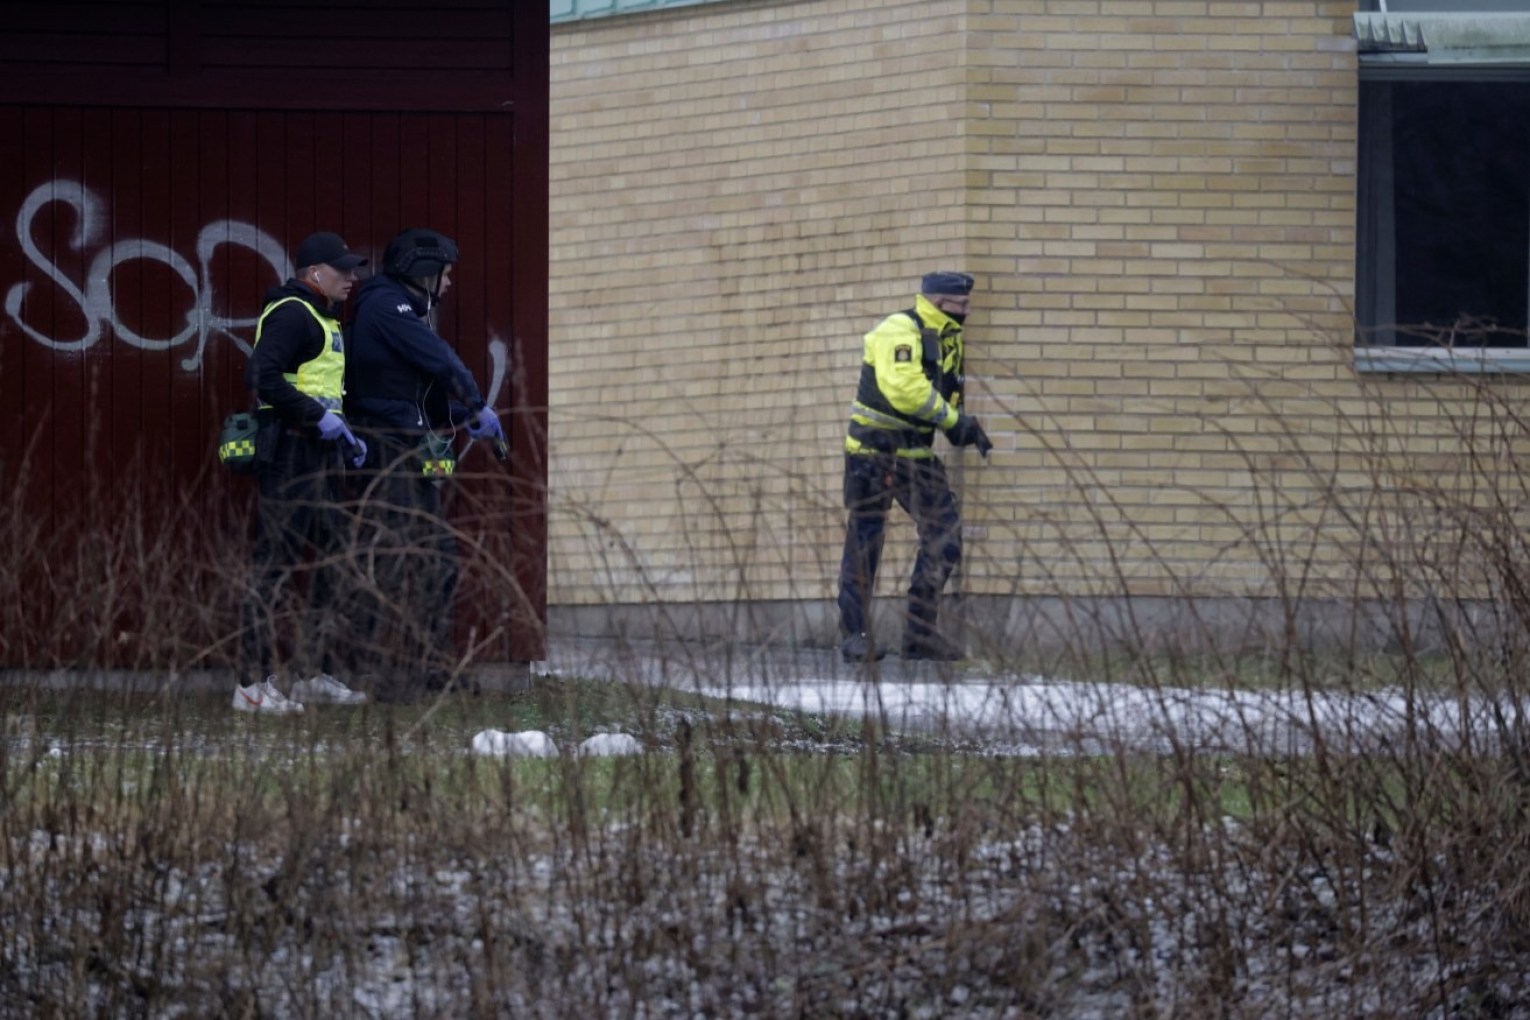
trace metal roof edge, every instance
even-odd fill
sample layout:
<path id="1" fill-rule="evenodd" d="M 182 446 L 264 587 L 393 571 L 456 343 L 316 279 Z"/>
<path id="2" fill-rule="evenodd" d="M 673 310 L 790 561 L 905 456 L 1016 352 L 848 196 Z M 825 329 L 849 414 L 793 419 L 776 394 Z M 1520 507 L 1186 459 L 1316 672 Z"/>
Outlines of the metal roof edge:
<path id="1" fill-rule="evenodd" d="M 721 0 L 550 0 L 550 16 L 552 24 L 591 20 L 608 17 L 647 12 L 669 8 L 693 6 L 716 2 Z"/>
<path id="2" fill-rule="evenodd" d="M 1431 12 L 1358 12 L 1353 15 L 1354 33 L 1361 59 L 1400 54 L 1427 54 L 1426 61 L 1460 63 L 1518 61 L 1530 52 L 1530 12 L 1435 13 Z"/>

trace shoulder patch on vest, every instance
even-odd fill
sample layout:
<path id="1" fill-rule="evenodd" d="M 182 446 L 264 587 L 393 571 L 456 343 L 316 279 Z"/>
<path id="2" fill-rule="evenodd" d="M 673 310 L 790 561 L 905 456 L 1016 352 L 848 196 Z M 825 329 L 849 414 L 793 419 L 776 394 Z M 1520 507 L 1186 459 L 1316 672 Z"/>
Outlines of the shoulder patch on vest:
<path id="1" fill-rule="evenodd" d="M 896 362 L 911 362 L 913 359 L 913 350 L 911 346 L 907 345 L 899 345 L 895 347 L 894 356 Z"/>

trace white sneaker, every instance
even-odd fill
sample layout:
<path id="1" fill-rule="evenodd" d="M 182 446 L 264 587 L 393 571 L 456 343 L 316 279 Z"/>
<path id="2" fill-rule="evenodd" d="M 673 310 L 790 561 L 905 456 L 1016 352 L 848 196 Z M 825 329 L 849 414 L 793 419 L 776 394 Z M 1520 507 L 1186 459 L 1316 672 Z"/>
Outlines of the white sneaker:
<path id="1" fill-rule="evenodd" d="M 322 673 L 312 678 L 296 682 L 293 686 L 292 697 L 302 702 L 354 705 L 366 703 L 369 698 L 365 692 L 353 690 L 345 684 L 327 673 Z"/>
<path id="2" fill-rule="evenodd" d="M 301 703 L 287 698 L 275 687 L 274 676 L 269 676 L 262 682 L 248 686 L 236 686 L 232 701 L 233 708 L 237 711 L 265 714 L 293 714 L 303 712 L 303 707 Z"/>

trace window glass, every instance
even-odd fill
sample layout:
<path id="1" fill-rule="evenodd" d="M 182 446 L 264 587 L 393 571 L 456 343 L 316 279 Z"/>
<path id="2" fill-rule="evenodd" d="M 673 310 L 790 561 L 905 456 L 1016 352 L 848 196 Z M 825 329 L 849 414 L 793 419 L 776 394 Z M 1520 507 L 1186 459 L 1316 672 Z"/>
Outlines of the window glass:
<path id="1" fill-rule="evenodd" d="M 1390 346 L 1525 347 L 1530 307 L 1530 81 L 1454 81 L 1437 79 L 1362 82 L 1360 89 L 1360 264 L 1357 280 L 1360 343 Z"/>

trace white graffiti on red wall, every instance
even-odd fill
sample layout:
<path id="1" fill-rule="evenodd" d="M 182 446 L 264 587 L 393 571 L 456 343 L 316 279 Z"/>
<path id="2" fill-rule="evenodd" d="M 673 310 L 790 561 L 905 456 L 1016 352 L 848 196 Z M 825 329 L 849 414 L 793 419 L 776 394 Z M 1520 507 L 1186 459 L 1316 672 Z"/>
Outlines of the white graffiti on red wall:
<path id="1" fill-rule="evenodd" d="M 22 204 L 16 222 L 16 234 L 24 256 L 78 306 L 86 322 L 83 335 L 63 338 L 45 334 L 23 319 L 23 305 L 31 283 L 17 283 L 5 294 L 5 312 L 29 338 L 55 351 L 83 351 L 98 343 L 107 327 L 121 340 L 144 350 L 170 350 L 195 341 L 194 350 L 180 361 L 183 368 L 192 372 L 200 366 L 209 338 L 224 335 L 247 354 L 251 348 L 239 333 L 251 334 L 258 315 L 235 317 L 216 313 L 211 267 L 215 250 L 224 245 L 248 248 L 271 266 L 277 283 L 291 276 L 291 264 L 279 241 L 250 224 L 226 219 L 207 223 L 196 236 L 196 266 L 167 245 L 138 238 L 116 240 L 94 252 L 81 287 L 39 248 L 33 236 L 33 222 L 41 210 L 53 203 L 62 203 L 74 209 L 77 224 L 67 244 L 81 256 L 96 248 L 107 219 L 102 201 L 79 181 L 56 180 L 37 187 Z M 168 267 L 191 291 L 194 297 L 183 327 L 168 337 L 149 337 L 136 332 L 117 315 L 111 276 L 123 264 L 139 260 L 156 261 Z"/>
<path id="2" fill-rule="evenodd" d="M 107 329 L 127 343 L 144 350 L 170 350 L 195 341 L 194 349 L 180 361 L 182 368 L 193 372 L 200 367 L 210 337 L 226 337 L 247 355 L 252 349 L 243 336 L 251 336 L 259 314 L 240 317 L 220 315 L 215 310 L 215 291 L 211 270 L 214 254 L 222 245 L 251 249 L 272 268 L 276 284 L 292 276 L 292 265 L 279 241 L 249 223 L 221 218 L 202 227 L 196 238 L 196 266 L 164 244 L 136 238 L 119 240 L 100 248 L 91 259 L 82 288 L 39 247 L 33 237 L 34 220 L 47 205 L 60 202 L 74 209 L 77 224 L 67 244 L 80 256 L 97 247 L 106 221 L 104 202 L 80 182 L 60 179 L 39 186 L 22 203 L 15 225 L 23 255 L 79 307 L 86 323 L 83 335 L 67 339 L 43 333 L 23 319 L 24 300 L 32 285 L 26 282 L 14 284 L 5 295 L 4 310 L 22 332 L 41 345 L 59 352 L 83 351 L 98 343 Z M 190 290 L 194 296 L 183 327 L 169 337 L 149 337 L 136 332 L 117 315 L 111 276 L 123 264 L 139 260 L 155 261 L 166 265 Z M 492 333 L 488 346 L 492 367 L 491 387 L 486 395 L 492 404 L 500 393 L 508 365 L 508 346 Z"/>

